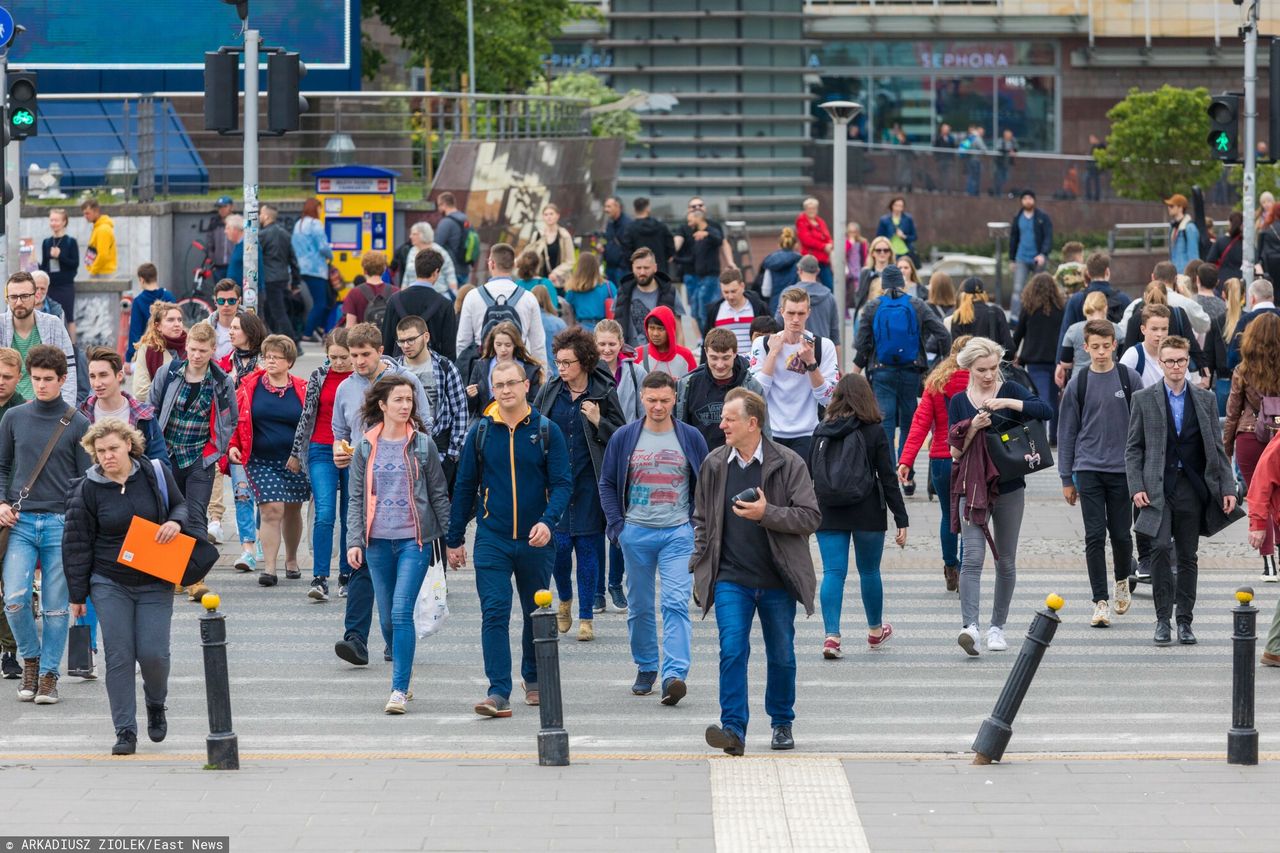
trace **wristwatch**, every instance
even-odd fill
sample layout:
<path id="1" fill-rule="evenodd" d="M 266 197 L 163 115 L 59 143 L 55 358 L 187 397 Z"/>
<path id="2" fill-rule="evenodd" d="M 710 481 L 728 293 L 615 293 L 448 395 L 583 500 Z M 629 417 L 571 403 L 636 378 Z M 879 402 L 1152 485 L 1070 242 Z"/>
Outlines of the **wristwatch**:
<path id="1" fill-rule="evenodd" d="M 815 371 L 820 367 L 819 363 L 815 361 L 813 363 L 805 365 L 805 371 L 810 373 Z"/>

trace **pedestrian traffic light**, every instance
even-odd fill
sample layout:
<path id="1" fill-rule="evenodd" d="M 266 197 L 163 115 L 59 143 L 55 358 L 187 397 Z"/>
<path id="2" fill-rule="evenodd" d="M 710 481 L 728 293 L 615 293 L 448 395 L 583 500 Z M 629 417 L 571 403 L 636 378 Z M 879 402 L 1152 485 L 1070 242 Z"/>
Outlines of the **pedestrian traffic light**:
<path id="1" fill-rule="evenodd" d="M 1213 158 L 1225 163 L 1239 163 L 1239 96 L 1231 93 L 1223 93 L 1213 97 L 1208 108 L 1211 129 L 1208 139 Z"/>
<path id="2" fill-rule="evenodd" d="M 236 131 L 239 126 L 239 57 L 236 53 L 206 52 L 205 57 L 204 80 L 204 115 L 205 129 L 222 134 Z"/>
<path id="3" fill-rule="evenodd" d="M 309 106 L 306 100 L 300 93 L 300 81 L 306 71 L 298 53 L 279 51 L 270 54 L 268 58 L 267 79 L 268 89 L 267 128 L 270 133 L 280 134 L 298 130 L 300 126 L 300 115 L 308 110 Z"/>
<path id="4" fill-rule="evenodd" d="M 37 76 L 35 72 L 20 72 L 10 71 L 7 76 L 8 98 L 7 129 L 10 138 L 20 140 L 37 135 Z"/>

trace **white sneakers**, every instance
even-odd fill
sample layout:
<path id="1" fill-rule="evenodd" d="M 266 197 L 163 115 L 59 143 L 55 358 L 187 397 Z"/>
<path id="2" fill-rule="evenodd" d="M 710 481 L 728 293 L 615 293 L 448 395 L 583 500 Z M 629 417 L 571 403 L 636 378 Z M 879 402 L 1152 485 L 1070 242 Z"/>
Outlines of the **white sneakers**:
<path id="1" fill-rule="evenodd" d="M 988 651 L 1004 651 L 1008 649 L 1008 645 L 1003 632 L 1001 628 L 993 625 L 988 630 L 986 640 L 986 644 Z"/>
<path id="2" fill-rule="evenodd" d="M 208 538 L 212 544 L 222 544 L 223 540 L 223 535 L 222 526 L 220 521 L 211 521 L 208 525 Z"/>
<path id="3" fill-rule="evenodd" d="M 1127 578 L 1123 580 L 1116 581 L 1115 588 L 1114 609 L 1115 615 L 1124 615 L 1129 610 L 1131 603 L 1131 593 L 1128 580 Z"/>
<path id="4" fill-rule="evenodd" d="M 979 627 L 975 624 L 964 627 L 958 636 L 958 643 L 965 652 L 971 656 L 979 656 Z"/>
<path id="5" fill-rule="evenodd" d="M 401 715 L 405 713 L 406 709 L 406 704 L 411 695 L 397 690 L 393 690 L 387 703 L 384 709 L 385 713 L 391 715 Z"/>
<path id="6" fill-rule="evenodd" d="M 1095 603 L 1095 607 L 1091 619 L 1091 627 L 1100 628 L 1110 627 L 1110 610 L 1109 601 L 1102 600 Z"/>

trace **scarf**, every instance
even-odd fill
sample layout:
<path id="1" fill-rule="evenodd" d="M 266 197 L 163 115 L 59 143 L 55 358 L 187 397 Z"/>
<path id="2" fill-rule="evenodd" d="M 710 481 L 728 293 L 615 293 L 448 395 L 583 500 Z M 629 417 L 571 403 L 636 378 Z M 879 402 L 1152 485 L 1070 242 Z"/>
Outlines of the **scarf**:
<path id="1" fill-rule="evenodd" d="M 163 364 L 166 351 L 172 352 L 177 359 L 186 359 L 186 350 L 187 334 L 184 330 L 178 338 L 163 337 L 165 346 L 163 350 L 150 346 L 146 347 L 145 354 L 145 362 L 149 375 L 154 378 Z"/>
<path id="2" fill-rule="evenodd" d="M 236 348 L 230 356 L 230 363 L 235 375 L 235 381 L 237 385 L 248 375 L 259 367 L 259 352 L 255 350 L 247 350 Z"/>

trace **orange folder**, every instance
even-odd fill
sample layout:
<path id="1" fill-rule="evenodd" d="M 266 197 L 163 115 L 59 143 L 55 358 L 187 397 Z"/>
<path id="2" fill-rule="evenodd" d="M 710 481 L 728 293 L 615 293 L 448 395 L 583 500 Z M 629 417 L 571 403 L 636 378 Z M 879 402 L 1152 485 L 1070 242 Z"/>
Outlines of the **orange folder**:
<path id="1" fill-rule="evenodd" d="M 118 562 L 142 572 L 175 584 L 179 583 L 189 563 L 195 544 L 194 538 L 180 533 L 168 544 L 158 543 L 155 538 L 160 525 L 140 517 L 134 516 L 117 559 Z"/>

